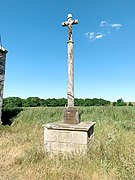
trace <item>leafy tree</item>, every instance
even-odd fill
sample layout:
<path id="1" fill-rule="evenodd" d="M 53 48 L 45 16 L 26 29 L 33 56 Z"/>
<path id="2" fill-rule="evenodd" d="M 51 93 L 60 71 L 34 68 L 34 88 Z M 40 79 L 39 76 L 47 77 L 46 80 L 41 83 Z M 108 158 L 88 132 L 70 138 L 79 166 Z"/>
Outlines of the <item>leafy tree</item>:
<path id="1" fill-rule="evenodd" d="M 57 99 L 53 98 L 52 100 L 51 98 L 50 105 L 51 107 L 55 107 L 58 106 L 58 102 Z"/>
<path id="2" fill-rule="evenodd" d="M 37 107 L 41 105 L 41 103 L 40 98 L 36 97 L 31 97 L 27 98 L 25 103 L 26 105 L 26 107 Z"/>
<path id="3" fill-rule="evenodd" d="M 112 103 L 109 101 L 105 101 L 104 104 L 106 106 L 110 105 Z"/>
<path id="4" fill-rule="evenodd" d="M 129 106 L 133 106 L 133 105 L 130 101 L 128 105 Z"/>
<path id="5" fill-rule="evenodd" d="M 49 98 L 45 100 L 47 106 L 50 106 L 50 103 L 51 99 Z"/>
<path id="6" fill-rule="evenodd" d="M 29 97 L 26 99 L 22 99 L 18 97 L 8 97 L 10 98 L 5 98 L 3 103 L 3 107 L 11 108 L 18 107 L 32 107 L 45 106 L 52 107 L 61 106 L 65 106 L 67 103 L 67 99 L 63 98 L 55 99 L 56 98 L 41 99 L 37 97 Z M 75 106 L 105 106 L 110 105 L 110 101 L 106 101 L 106 100 L 99 98 L 101 99 L 95 98 L 91 99 L 87 98 L 85 99 L 79 98 L 75 98 Z M 116 104 L 117 105 L 126 105 L 122 99 L 119 99 Z"/>
<path id="7" fill-rule="evenodd" d="M 125 101 L 121 98 L 117 100 L 117 103 L 123 103 Z"/>
<path id="8" fill-rule="evenodd" d="M 17 97 L 7 97 L 9 98 L 5 98 L 3 101 L 3 107 L 8 109 L 9 108 L 23 107 L 22 106 L 22 102 L 21 98 Z"/>
<path id="9" fill-rule="evenodd" d="M 91 101 L 93 101 L 94 106 L 98 106 L 102 105 L 101 100 L 96 98 L 95 98 Z"/>
<path id="10" fill-rule="evenodd" d="M 113 106 L 117 106 L 117 102 L 113 102 Z"/>
<path id="11" fill-rule="evenodd" d="M 117 102 L 117 106 L 127 106 L 127 105 L 122 98 L 120 99 L 118 99 Z"/>
<path id="12" fill-rule="evenodd" d="M 45 106 L 43 107 L 47 106 L 46 101 L 45 99 L 40 99 L 40 106 Z"/>
<path id="13" fill-rule="evenodd" d="M 22 99 L 22 106 L 25 107 L 29 107 L 29 103 L 26 99 Z"/>
<path id="14" fill-rule="evenodd" d="M 85 106 L 94 106 L 94 104 L 92 100 L 93 99 L 86 98 L 85 101 Z"/>
<path id="15" fill-rule="evenodd" d="M 85 100 L 80 98 L 78 99 L 79 98 L 75 98 L 75 103 L 74 101 L 76 107 L 77 106 L 84 106 L 85 104 Z"/>
<path id="16" fill-rule="evenodd" d="M 120 102 L 122 103 L 117 103 L 117 106 L 126 106 L 128 105 L 124 102 Z"/>
<path id="17" fill-rule="evenodd" d="M 47 100 L 46 98 L 46 103 L 48 107 L 54 107 L 58 106 L 58 102 L 57 99 L 53 98 L 52 99 L 48 98 Z"/>
<path id="18" fill-rule="evenodd" d="M 64 98 L 59 98 L 61 99 L 57 99 L 58 106 L 65 106 L 67 104 L 67 100 Z"/>

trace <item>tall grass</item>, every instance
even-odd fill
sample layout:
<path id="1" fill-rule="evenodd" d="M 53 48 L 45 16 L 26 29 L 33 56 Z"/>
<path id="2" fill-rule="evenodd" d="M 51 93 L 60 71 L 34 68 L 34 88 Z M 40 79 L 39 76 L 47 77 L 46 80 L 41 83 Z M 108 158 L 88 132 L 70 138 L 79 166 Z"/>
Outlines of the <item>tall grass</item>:
<path id="1" fill-rule="evenodd" d="M 44 153 L 43 144 L 43 131 L 42 124 L 49 122 L 62 120 L 63 116 L 63 108 L 43 108 L 25 108 L 14 120 L 13 124 L 10 126 L 0 126 L 0 179 L 3 180 L 58 180 L 112 180 L 127 180 L 135 180 L 135 107 L 78 107 L 78 110 L 81 114 L 82 121 L 96 121 L 95 130 L 95 138 L 87 155 L 81 156 L 74 156 L 72 155 L 67 157 L 57 156 L 53 158 L 48 157 L 48 155 Z"/>

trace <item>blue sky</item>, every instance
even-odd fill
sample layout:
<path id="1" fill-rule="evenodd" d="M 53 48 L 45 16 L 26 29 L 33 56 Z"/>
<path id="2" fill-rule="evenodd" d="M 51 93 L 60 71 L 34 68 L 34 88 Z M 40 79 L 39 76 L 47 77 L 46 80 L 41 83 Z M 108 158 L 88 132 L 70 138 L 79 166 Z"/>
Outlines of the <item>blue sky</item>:
<path id="1" fill-rule="evenodd" d="M 67 13 L 72 13 L 74 19 L 79 19 L 79 24 L 74 26 L 73 29 L 75 72 L 75 97 L 80 98 L 101 98 L 112 101 L 122 98 L 126 101 L 135 101 L 135 38 L 134 34 L 135 30 L 135 0 L 101 0 L 103 1 L 95 0 L 73 0 L 28 0 L 0 0 L 0 10 L 1 14 L 0 33 L 2 37 L 3 46 L 8 50 L 6 66 L 6 75 L 4 91 L 4 97 L 15 96 L 23 98 L 34 96 L 42 98 L 54 98 L 66 97 L 67 85 L 67 28 L 61 26 L 62 21 L 67 21 Z"/>

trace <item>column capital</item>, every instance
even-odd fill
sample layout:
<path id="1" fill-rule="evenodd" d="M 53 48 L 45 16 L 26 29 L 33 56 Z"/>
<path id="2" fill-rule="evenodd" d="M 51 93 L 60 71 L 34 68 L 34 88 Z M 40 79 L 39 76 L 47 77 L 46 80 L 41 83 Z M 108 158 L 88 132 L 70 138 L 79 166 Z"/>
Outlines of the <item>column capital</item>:
<path id="1" fill-rule="evenodd" d="M 71 43 L 74 44 L 74 41 L 70 40 L 66 42 L 68 43 L 67 44 Z"/>

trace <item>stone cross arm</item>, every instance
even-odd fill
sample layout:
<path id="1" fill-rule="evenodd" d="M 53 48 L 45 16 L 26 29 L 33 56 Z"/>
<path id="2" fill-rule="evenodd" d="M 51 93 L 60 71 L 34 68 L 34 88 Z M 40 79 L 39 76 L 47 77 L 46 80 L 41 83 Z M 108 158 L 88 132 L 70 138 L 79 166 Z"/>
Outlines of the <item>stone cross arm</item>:
<path id="1" fill-rule="evenodd" d="M 69 21 L 63 22 L 62 23 L 63 28 L 65 26 L 67 26 L 77 24 L 78 24 L 78 20 L 77 19 L 75 20 L 71 20 L 69 24 Z"/>
<path id="2" fill-rule="evenodd" d="M 72 41 L 72 25 L 77 24 L 78 24 L 78 20 L 72 20 L 72 14 L 68 14 L 68 19 L 67 17 L 68 21 L 64 22 L 62 22 L 62 26 L 67 26 L 68 28 L 68 42 Z"/>

